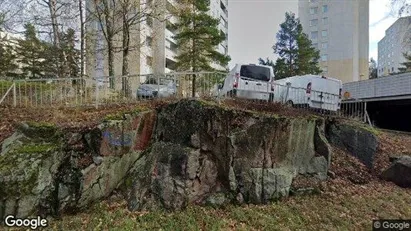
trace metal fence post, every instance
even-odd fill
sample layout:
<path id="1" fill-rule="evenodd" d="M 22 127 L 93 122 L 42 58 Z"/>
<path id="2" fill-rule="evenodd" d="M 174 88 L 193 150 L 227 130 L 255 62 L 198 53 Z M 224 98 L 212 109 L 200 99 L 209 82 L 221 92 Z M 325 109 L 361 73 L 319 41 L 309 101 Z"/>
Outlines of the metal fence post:
<path id="1" fill-rule="evenodd" d="M 291 84 L 290 82 L 287 82 L 286 85 L 287 86 L 286 95 L 284 99 L 284 102 L 282 103 L 286 103 L 288 99 L 289 91 Z"/>
<path id="2" fill-rule="evenodd" d="M 96 93 L 95 108 L 98 109 L 99 94 L 99 86 L 97 78 L 96 80 L 96 91 L 95 95 Z"/>
<path id="3" fill-rule="evenodd" d="M 17 82 L 13 81 L 13 106 L 16 107 L 17 105 L 17 98 L 16 93 L 17 95 L 16 88 L 16 83 Z"/>

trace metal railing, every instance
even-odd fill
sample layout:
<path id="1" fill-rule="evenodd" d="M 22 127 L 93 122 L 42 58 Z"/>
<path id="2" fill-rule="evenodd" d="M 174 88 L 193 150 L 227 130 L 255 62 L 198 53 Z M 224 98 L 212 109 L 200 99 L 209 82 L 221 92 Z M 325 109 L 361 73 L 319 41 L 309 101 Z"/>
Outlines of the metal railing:
<path id="1" fill-rule="evenodd" d="M 39 107 L 62 106 L 93 106 L 97 107 L 104 104 L 137 102 L 141 100 L 152 98 L 164 98 L 171 97 L 180 98 L 195 97 L 199 98 L 204 97 L 210 97 L 216 94 L 217 88 L 217 84 L 223 80 L 227 73 L 213 72 L 185 72 L 162 75 L 156 75 L 150 74 L 144 75 L 112 76 L 92 78 L 72 78 L 50 79 L 37 79 L 6 81 L 0 81 L 0 105 L 7 105 L 17 107 Z"/>
<path id="2" fill-rule="evenodd" d="M 228 98 L 243 98 L 283 104 L 292 107 L 312 111 L 323 114 L 334 115 L 356 119 L 365 122 L 369 122 L 366 107 L 366 102 L 358 101 L 342 101 L 340 95 L 312 90 L 274 83 L 254 81 L 248 81 L 246 91 L 242 86 L 235 90 L 222 86 L 227 73 L 215 72 L 186 72 L 182 73 L 173 73 L 162 75 L 155 75 L 151 74 L 145 75 L 114 76 L 91 78 L 38 79 L 6 81 L 0 81 L 0 106 L 5 105 L 17 107 L 56 107 L 66 106 L 71 107 L 92 106 L 97 108 L 102 105 L 128 103 L 136 103 L 153 98 L 211 98 L 220 102 Z M 231 91 L 223 92 L 227 89 Z"/>

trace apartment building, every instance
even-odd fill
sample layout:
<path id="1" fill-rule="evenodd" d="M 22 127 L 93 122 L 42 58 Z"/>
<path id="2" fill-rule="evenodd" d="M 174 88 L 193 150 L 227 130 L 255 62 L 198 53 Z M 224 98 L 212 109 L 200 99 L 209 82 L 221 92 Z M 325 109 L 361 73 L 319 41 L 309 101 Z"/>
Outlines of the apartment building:
<path id="1" fill-rule="evenodd" d="M 400 64 L 406 61 L 403 55 L 404 51 L 405 52 L 411 53 L 411 16 L 400 18 L 389 27 L 385 32 L 385 36 L 378 43 L 378 77 L 386 76 L 393 73 L 397 73 L 402 65 Z"/>
<path id="2" fill-rule="evenodd" d="M 129 60 L 130 74 L 163 74 L 175 71 L 176 56 L 178 52 L 176 42 L 172 37 L 177 33 L 171 26 L 177 23 L 178 18 L 170 13 L 174 11 L 182 4 L 177 0 L 142 0 L 156 6 L 154 10 L 157 14 L 161 14 L 160 20 L 149 18 L 135 28 L 135 33 L 132 37 L 132 44 L 140 47 L 130 52 Z M 103 76 L 108 74 L 107 61 L 107 55 L 105 54 L 103 34 L 97 22 L 93 22 L 89 28 L 97 31 L 96 36 L 93 37 L 88 45 L 92 57 L 88 63 L 87 74 L 90 76 Z M 228 54 L 228 0 L 211 0 L 209 14 L 216 18 L 220 18 L 220 23 L 219 28 L 222 33 L 226 34 L 227 39 L 218 46 L 217 50 L 224 54 Z M 121 53 L 115 53 L 115 72 L 121 75 Z M 213 63 L 213 68 L 224 70 L 225 68 Z"/>
<path id="3" fill-rule="evenodd" d="M 299 0 L 298 5 L 298 14 L 304 31 L 309 37 L 314 45 L 320 52 L 320 64 L 324 75 L 340 79 L 343 83 L 362 80 L 369 78 L 368 62 L 369 50 L 369 0 Z"/>

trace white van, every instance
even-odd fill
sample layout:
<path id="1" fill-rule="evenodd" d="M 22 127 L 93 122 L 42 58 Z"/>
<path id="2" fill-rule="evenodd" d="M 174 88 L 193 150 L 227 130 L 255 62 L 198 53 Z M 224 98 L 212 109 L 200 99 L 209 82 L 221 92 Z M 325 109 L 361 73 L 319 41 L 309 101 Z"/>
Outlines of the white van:
<path id="1" fill-rule="evenodd" d="M 229 73 L 225 79 L 223 84 L 218 86 L 220 96 L 225 96 L 243 98 L 247 99 L 268 100 L 273 98 L 273 87 L 274 75 L 273 70 L 271 66 L 260 65 L 254 64 L 236 64 L 235 66 Z"/>
<path id="2" fill-rule="evenodd" d="M 300 106 L 331 111 L 337 111 L 340 109 L 342 88 L 342 81 L 338 79 L 315 75 L 305 75 L 301 76 L 295 76 L 274 81 L 275 85 L 274 90 L 274 101 L 279 101 L 291 106 Z M 288 83 L 290 87 L 286 87 Z"/>

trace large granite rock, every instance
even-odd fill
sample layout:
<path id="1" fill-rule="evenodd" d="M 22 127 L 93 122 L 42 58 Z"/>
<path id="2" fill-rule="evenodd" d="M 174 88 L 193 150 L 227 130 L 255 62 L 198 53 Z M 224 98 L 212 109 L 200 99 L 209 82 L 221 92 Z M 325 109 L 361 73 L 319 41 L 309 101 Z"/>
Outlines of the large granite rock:
<path id="1" fill-rule="evenodd" d="M 124 120 L 111 120 L 103 123 L 91 130 L 78 131 L 62 130 L 50 124 L 22 123 L 15 134 L 3 142 L 0 157 L 0 218 L 10 214 L 20 217 L 25 217 L 33 215 L 57 215 L 63 212 L 75 212 L 87 207 L 91 203 L 107 197 L 122 184 L 128 172 L 140 156 L 142 150 L 148 147 L 155 124 L 155 113 L 151 111 L 143 113 L 126 115 Z"/>
<path id="2" fill-rule="evenodd" d="M 212 105 L 207 105 L 197 101 L 182 101 L 182 102 L 164 107 L 158 113 L 158 119 L 152 148 L 144 153 L 142 158 L 137 161 L 136 167 L 129 176 L 127 194 L 130 210 L 136 210 L 157 208 L 180 209 L 191 203 L 204 204 L 219 198 L 217 204 L 225 202 L 239 200 L 248 203 L 266 203 L 288 195 L 293 178 L 299 174 L 308 175 L 323 180 L 327 179 L 327 174 L 331 153 L 324 134 L 324 121 L 319 118 L 286 118 L 240 111 L 228 110 Z M 220 196 L 222 193 L 226 195 L 223 201 Z"/>
<path id="3" fill-rule="evenodd" d="M 188 204 L 196 204 L 217 206 L 232 202 L 263 204 L 288 195 L 294 179 L 299 176 L 315 179 L 314 182 L 325 180 L 332 156 L 325 134 L 324 119 L 315 117 L 293 118 L 281 117 L 259 113 L 228 109 L 199 101 L 183 100 L 177 103 L 163 106 L 158 111 L 134 112 L 111 116 L 106 121 L 91 129 L 80 130 L 74 129 L 62 129 L 46 124 L 22 124 L 14 135 L 3 142 L 0 157 L 0 218 L 10 213 L 20 217 L 36 215 L 58 215 L 63 212 L 75 212 L 87 207 L 91 203 L 107 197 L 117 188 L 126 194 L 129 208 L 133 210 L 164 208 L 172 210 L 185 208 Z"/>
<path id="4" fill-rule="evenodd" d="M 382 178 L 388 181 L 394 182 L 396 184 L 402 187 L 404 187 L 411 188 L 411 156 L 401 156 L 397 158 L 393 161 L 393 162 L 381 175 Z"/>
<path id="5" fill-rule="evenodd" d="M 351 154 L 362 162 L 366 166 L 371 169 L 373 167 L 374 161 L 378 146 L 378 138 L 373 130 L 365 125 L 358 123 L 346 123 L 339 121 L 331 121 L 333 120 L 327 122 L 326 131 L 326 135 L 327 139 L 331 144 L 348 151 Z"/>

